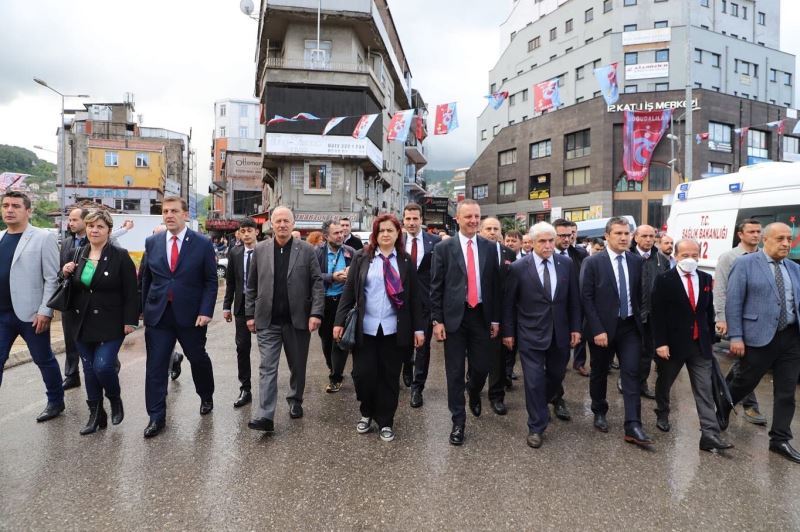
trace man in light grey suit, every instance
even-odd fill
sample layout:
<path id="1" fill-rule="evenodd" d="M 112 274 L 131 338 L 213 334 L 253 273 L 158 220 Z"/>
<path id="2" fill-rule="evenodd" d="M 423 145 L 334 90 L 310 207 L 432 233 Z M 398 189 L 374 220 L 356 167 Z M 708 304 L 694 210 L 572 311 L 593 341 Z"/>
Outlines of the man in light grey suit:
<path id="1" fill-rule="evenodd" d="M 261 356 L 259 372 L 259 401 L 257 415 L 248 425 L 251 429 L 274 432 L 274 417 L 277 400 L 277 375 L 281 349 L 285 348 L 290 374 L 290 392 L 287 398 L 290 408 L 290 417 L 294 419 L 303 417 L 302 407 L 310 334 L 319 328 L 324 311 L 325 298 L 324 287 L 319 264 L 313 246 L 293 237 L 294 217 L 290 209 L 276 206 L 270 218 L 275 238 L 258 243 L 250 268 L 246 292 L 245 313 L 249 330 L 256 334 Z"/>
<path id="2" fill-rule="evenodd" d="M 64 395 L 60 368 L 50 347 L 50 324 L 53 312 L 46 304 L 56 289 L 59 264 L 59 250 L 56 235 L 30 225 L 31 209 L 30 199 L 23 193 L 11 191 L 2 196 L 2 218 L 8 229 L 0 233 L 0 385 L 2 381 L 2 373 L 12 345 L 18 336 L 23 336 L 33 360 L 39 368 L 46 386 L 48 403 L 45 409 L 37 418 L 38 422 L 46 421 L 59 415 L 64 409 Z"/>
<path id="3" fill-rule="evenodd" d="M 800 453 L 791 446 L 792 433 L 790 426 L 795 412 L 795 389 L 800 373 L 800 266 L 788 259 L 792 243 L 792 230 L 787 224 L 773 223 L 764 228 L 764 250 L 739 257 L 734 263 L 728 281 L 725 311 L 731 354 L 742 358 L 739 373 L 734 375 L 729 387 L 734 405 L 752 392 L 766 372 L 771 369 L 773 374 L 774 403 L 769 449 L 796 463 L 800 463 Z M 728 405 L 721 413 L 726 421 L 731 410 Z"/>

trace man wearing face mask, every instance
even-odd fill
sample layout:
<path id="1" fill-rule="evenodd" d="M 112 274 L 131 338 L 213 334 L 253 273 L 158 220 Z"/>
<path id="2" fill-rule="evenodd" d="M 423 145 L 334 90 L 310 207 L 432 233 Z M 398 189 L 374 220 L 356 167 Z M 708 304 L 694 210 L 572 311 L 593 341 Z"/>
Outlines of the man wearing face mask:
<path id="1" fill-rule="evenodd" d="M 714 312 L 712 286 L 713 281 L 710 275 L 697 269 L 700 246 L 695 240 L 680 240 L 675 247 L 677 267 L 656 277 L 652 294 L 651 323 L 656 354 L 657 378 L 656 386 L 657 416 L 657 429 L 669 432 L 670 392 L 671 386 L 685 364 L 688 372 L 700 422 L 701 436 L 699 448 L 714 453 L 734 446 L 722 440 L 713 397 L 712 380 L 712 345 L 714 338 Z"/>

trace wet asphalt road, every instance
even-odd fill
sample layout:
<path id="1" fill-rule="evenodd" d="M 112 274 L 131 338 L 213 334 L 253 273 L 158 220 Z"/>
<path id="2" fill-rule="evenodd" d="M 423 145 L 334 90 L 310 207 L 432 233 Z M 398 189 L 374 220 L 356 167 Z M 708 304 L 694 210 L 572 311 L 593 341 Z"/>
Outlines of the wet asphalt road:
<path id="1" fill-rule="evenodd" d="M 83 388 L 68 391 L 66 415 L 41 425 L 33 420 L 44 405 L 43 385 L 35 365 L 27 364 L 6 371 L 0 394 L 0 530 L 231 530 L 294 529 L 599 530 L 800 530 L 800 467 L 768 452 L 767 430 L 734 417 L 726 436 L 737 447 L 723 456 L 698 451 L 699 427 L 686 373 L 681 374 L 673 390 L 673 431 L 664 435 L 655 428 L 654 402 L 643 400 L 644 426 L 657 441 L 652 451 L 642 450 L 622 441 L 622 398 L 609 382 L 611 432 L 602 435 L 592 429 L 587 379 L 570 370 L 566 376 L 567 400 L 574 418 L 569 422 L 553 421 L 539 450 L 526 447 L 526 417 L 520 379 L 507 396 L 508 416 L 493 415 L 484 396 L 484 413 L 478 420 L 468 414 L 466 445 L 458 449 L 448 444 L 449 423 L 441 346 L 435 346 L 423 409 L 408 407 L 409 390 L 402 388 L 394 442 L 382 443 L 376 434 L 357 435 L 354 428 L 359 416 L 351 379 L 347 378 L 340 394 L 324 394 L 327 372 L 316 335 L 312 336 L 304 419 L 290 420 L 285 402 L 279 401 L 275 434 L 268 437 L 247 428 L 251 407 L 235 410 L 231 406 L 238 393 L 232 324 L 223 323 L 220 310 L 208 333 L 216 380 L 215 411 L 202 419 L 187 362 L 181 379 L 169 385 L 167 430 L 151 441 L 141 438 L 148 419 L 144 408 L 144 345 L 142 332 L 121 354 L 121 380 L 127 416 L 122 424 L 88 437 L 77 434 L 87 419 Z M 771 418 L 771 381 L 766 378 L 757 391 L 764 412 Z M 286 395 L 288 370 L 281 360 L 279 397 Z M 255 352 L 252 359 L 254 376 L 258 366 Z"/>

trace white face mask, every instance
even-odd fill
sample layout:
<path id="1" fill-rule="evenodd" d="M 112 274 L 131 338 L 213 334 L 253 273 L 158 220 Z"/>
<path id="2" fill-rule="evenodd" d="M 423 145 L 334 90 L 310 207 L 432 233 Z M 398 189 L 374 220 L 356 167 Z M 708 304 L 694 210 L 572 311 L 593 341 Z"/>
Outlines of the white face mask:
<path id="1" fill-rule="evenodd" d="M 697 269 L 698 263 L 695 259 L 691 258 L 687 258 L 679 261 L 677 265 L 680 269 L 686 273 L 693 273 Z"/>

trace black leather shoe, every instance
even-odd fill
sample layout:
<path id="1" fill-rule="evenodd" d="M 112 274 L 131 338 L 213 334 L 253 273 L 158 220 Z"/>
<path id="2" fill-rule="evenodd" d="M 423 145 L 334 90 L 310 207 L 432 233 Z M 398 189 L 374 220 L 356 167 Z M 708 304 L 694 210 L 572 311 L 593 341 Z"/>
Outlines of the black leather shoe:
<path id="1" fill-rule="evenodd" d="M 721 430 L 726 430 L 729 425 L 730 412 L 734 409 L 727 401 L 721 401 L 719 408 L 717 412 L 717 416 Z"/>
<path id="2" fill-rule="evenodd" d="M 72 389 L 73 388 L 77 388 L 81 386 L 81 382 L 80 377 L 76 374 L 77 375 L 68 376 L 64 378 L 62 386 L 64 390 Z"/>
<path id="3" fill-rule="evenodd" d="M 253 430 L 256 430 L 270 433 L 274 432 L 274 425 L 273 420 L 265 418 L 258 418 L 248 422 L 248 427 Z"/>
<path id="4" fill-rule="evenodd" d="M 505 385 L 506 390 L 511 390 L 513 387 L 513 379 L 510 377 L 506 376 L 505 379 L 504 385 Z"/>
<path id="5" fill-rule="evenodd" d="M 651 400 L 655 400 L 655 393 L 651 389 L 647 387 L 643 387 L 640 392 L 641 396 Z"/>
<path id="6" fill-rule="evenodd" d="M 469 408 L 475 417 L 480 417 L 482 409 L 480 395 L 476 393 L 474 398 L 471 392 L 469 395 Z"/>
<path id="7" fill-rule="evenodd" d="M 616 382 L 616 385 L 619 392 L 621 395 L 623 392 L 622 381 L 621 377 L 619 377 Z"/>
<path id="8" fill-rule="evenodd" d="M 618 361 L 612 360 L 610 363 L 610 368 L 615 370 L 619 370 L 620 368 Z"/>
<path id="9" fill-rule="evenodd" d="M 301 404 L 296 402 L 292 402 L 290 406 L 289 412 L 290 418 L 294 419 L 303 418 L 303 409 Z"/>
<path id="10" fill-rule="evenodd" d="M 571 420 L 571 414 L 569 411 L 563 398 L 554 403 L 554 412 L 557 418 L 564 421 L 568 421 Z"/>
<path id="11" fill-rule="evenodd" d="M 48 403 L 46 407 L 39 415 L 36 419 L 37 422 L 44 422 L 54 418 L 58 416 L 65 410 L 65 406 L 63 402 L 59 403 Z"/>
<path id="12" fill-rule="evenodd" d="M 776 453 L 781 455 L 790 460 L 796 463 L 800 463 L 800 452 L 794 449 L 789 442 L 781 442 L 779 443 L 770 443 L 769 450 Z"/>
<path id="13" fill-rule="evenodd" d="M 151 420 L 147 426 L 144 431 L 144 438 L 152 438 L 158 435 L 165 427 L 165 420 L 153 421 Z"/>
<path id="14" fill-rule="evenodd" d="M 605 414 L 595 414 L 594 419 L 594 427 L 598 430 L 602 432 L 607 433 L 609 429 L 607 420 Z"/>
<path id="15" fill-rule="evenodd" d="M 653 440 L 646 434 L 640 425 L 634 425 L 625 429 L 625 434 L 624 438 L 626 442 L 635 444 L 639 446 L 648 447 L 653 444 Z"/>
<path id="16" fill-rule="evenodd" d="M 405 387 L 410 388 L 412 384 L 413 380 L 413 364 L 404 364 L 402 374 L 403 383 Z"/>
<path id="17" fill-rule="evenodd" d="M 181 364 L 185 355 L 178 353 L 172 359 L 170 375 L 171 380 L 177 380 L 181 373 Z"/>
<path id="18" fill-rule="evenodd" d="M 511 380 L 518 380 L 519 377 L 517 373 L 512 371 L 511 376 L 510 375 Z"/>
<path id="19" fill-rule="evenodd" d="M 532 448 L 540 448 L 543 442 L 543 438 L 541 434 L 535 433 L 529 433 L 527 440 L 527 445 Z"/>
<path id="20" fill-rule="evenodd" d="M 495 414 L 503 416 L 507 414 L 507 408 L 503 401 L 491 401 L 491 407 Z"/>
<path id="21" fill-rule="evenodd" d="M 410 403 L 411 408 L 418 408 L 423 406 L 423 399 L 422 392 L 418 390 L 412 390 L 411 394 Z"/>
<path id="22" fill-rule="evenodd" d="M 91 401 L 87 400 L 87 404 L 90 412 L 90 417 L 85 426 L 79 431 L 80 435 L 86 435 L 94 433 L 101 429 L 105 429 L 107 426 L 107 414 L 103 407 L 103 403 L 102 400 L 96 401 Z"/>
<path id="23" fill-rule="evenodd" d="M 734 447 L 734 445 L 728 442 L 723 441 L 717 437 L 706 436 L 702 436 L 699 445 L 700 450 L 714 452 L 721 450 L 730 449 Z"/>
<path id="24" fill-rule="evenodd" d="M 252 402 L 252 393 L 248 390 L 242 390 L 237 400 L 233 403 L 234 408 L 239 408 L 243 406 Z"/>
<path id="25" fill-rule="evenodd" d="M 453 425 L 453 427 L 449 437 L 449 441 L 451 445 L 458 446 L 463 445 L 465 436 L 465 429 L 463 425 Z"/>
<path id="26" fill-rule="evenodd" d="M 669 432 L 671 429 L 671 425 L 668 416 L 664 415 L 657 415 L 656 427 L 663 432 Z"/>
<path id="27" fill-rule="evenodd" d="M 201 401 L 200 411 L 200 415 L 206 415 L 210 413 L 213 409 L 213 400 L 209 399 L 210 400 L 205 400 Z"/>
<path id="28" fill-rule="evenodd" d="M 113 425 L 117 425 L 121 423 L 124 418 L 124 411 L 123 404 L 120 397 L 113 398 L 109 397 L 109 400 L 111 408 L 111 421 Z"/>

